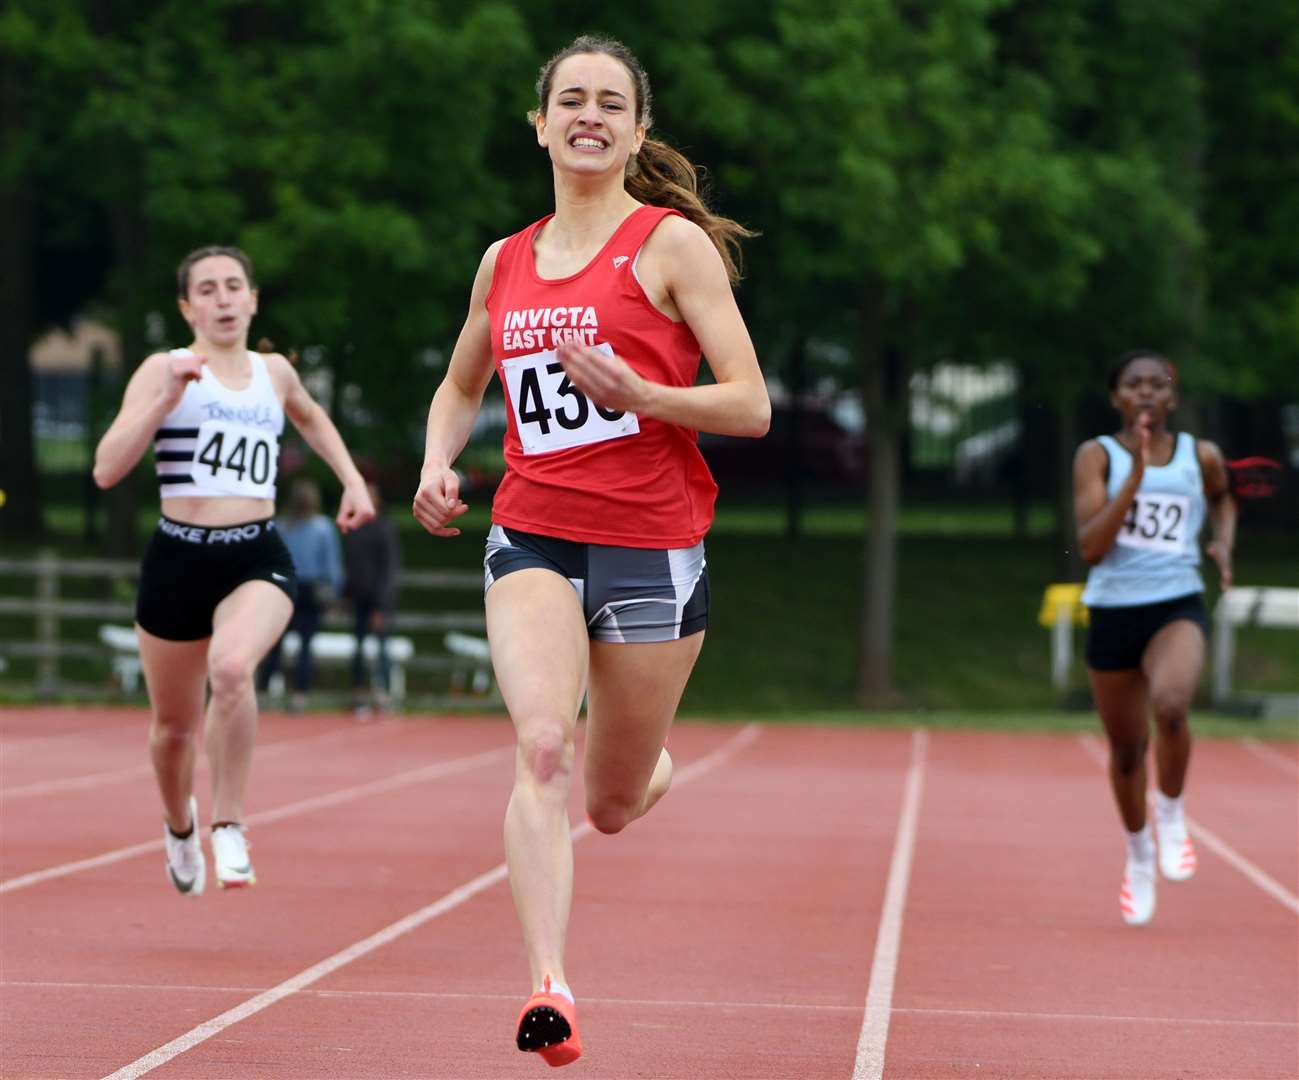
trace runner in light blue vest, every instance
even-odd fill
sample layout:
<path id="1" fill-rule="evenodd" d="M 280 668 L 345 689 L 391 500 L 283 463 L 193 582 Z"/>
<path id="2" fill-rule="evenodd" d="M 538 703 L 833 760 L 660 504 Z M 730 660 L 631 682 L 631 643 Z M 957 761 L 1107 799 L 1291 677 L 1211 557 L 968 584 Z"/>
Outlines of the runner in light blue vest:
<path id="1" fill-rule="evenodd" d="M 1093 696 L 1109 742 L 1111 784 L 1128 837 L 1128 855 L 1120 897 L 1121 915 L 1130 926 L 1149 922 L 1155 907 L 1156 847 L 1146 816 L 1146 756 L 1150 714 L 1156 726 L 1158 864 L 1164 878 L 1180 882 L 1194 874 L 1196 858 L 1185 824 L 1182 795 L 1192 746 L 1187 714 L 1203 668 L 1208 624 L 1203 602 L 1198 537 L 1206 515 L 1212 524 L 1212 539 L 1205 549 L 1218 566 L 1223 589 L 1231 585 L 1236 509 L 1223 456 L 1215 444 L 1168 430 L 1166 421 L 1176 405 L 1176 369 L 1167 359 L 1148 350 L 1123 355 L 1110 375 L 1111 401 L 1123 421 L 1119 433 L 1083 442 L 1074 460 L 1074 504 L 1080 552 L 1091 568 L 1083 597 L 1090 614 L 1086 656 Z"/>

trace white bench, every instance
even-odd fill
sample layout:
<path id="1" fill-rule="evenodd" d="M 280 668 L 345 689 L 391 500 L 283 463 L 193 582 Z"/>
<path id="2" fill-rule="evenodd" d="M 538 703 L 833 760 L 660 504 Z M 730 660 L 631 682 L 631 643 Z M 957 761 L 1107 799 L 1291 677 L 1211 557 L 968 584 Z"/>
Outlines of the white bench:
<path id="1" fill-rule="evenodd" d="M 336 632 L 318 632 L 311 638 L 311 654 L 314 662 L 324 664 L 351 664 L 356 651 L 356 637 L 350 633 Z M 390 669 L 389 693 L 395 703 L 403 701 L 406 694 L 405 665 L 414 657 L 414 643 L 409 637 L 394 635 L 388 637 L 386 650 Z M 281 642 L 281 664 L 286 671 L 298 655 L 301 647 L 299 635 L 294 631 L 288 631 Z M 369 664 L 376 664 L 379 654 L 379 639 L 370 633 L 362 641 L 362 655 Z"/>
<path id="2" fill-rule="evenodd" d="M 99 628 L 100 641 L 114 651 L 111 662 L 113 672 L 123 690 L 133 693 L 138 687 L 142 671 L 134 628 L 107 624 Z M 316 662 L 326 664 L 350 664 L 355 653 L 356 639 L 351 633 L 321 632 L 312 637 L 312 657 Z M 414 655 L 414 643 L 408 636 L 389 636 L 386 649 L 390 666 L 390 693 L 395 702 L 403 701 L 406 693 L 405 667 Z M 291 630 L 284 637 L 281 650 L 282 662 L 286 665 L 296 659 L 301 647 L 299 635 Z M 372 663 L 378 659 L 379 641 L 374 635 L 366 635 L 362 645 L 364 657 Z"/>
<path id="3" fill-rule="evenodd" d="M 493 670 L 491 664 L 489 642 L 484 638 L 453 631 L 444 636 L 443 643 L 448 652 L 471 662 L 473 666 L 472 681 L 472 688 L 475 693 L 484 694 L 490 690 Z M 453 687 L 460 689 L 455 673 L 453 674 Z"/>
<path id="4" fill-rule="evenodd" d="M 1228 702 L 1232 695 L 1231 674 L 1235 652 L 1235 632 L 1237 627 L 1246 626 L 1299 629 L 1299 589 L 1293 588 L 1244 586 L 1231 588 L 1221 595 L 1214 612 L 1212 651 L 1212 689 L 1214 703 L 1221 704 Z"/>
<path id="5" fill-rule="evenodd" d="M 99 640 L 113 651 L 111 662 L 111 668 L 119 686 L 128 693 L 134 693 L 139 685 L 141 674 L 141 663 L 138 652 L 138 640 L 133 627 L 106 624 L 99 627 Z"/>

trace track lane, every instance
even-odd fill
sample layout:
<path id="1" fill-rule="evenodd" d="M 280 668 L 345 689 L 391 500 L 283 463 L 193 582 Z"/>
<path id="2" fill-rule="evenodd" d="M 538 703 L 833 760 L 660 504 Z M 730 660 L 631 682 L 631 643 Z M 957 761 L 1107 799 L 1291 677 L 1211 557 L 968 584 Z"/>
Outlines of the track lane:
<path id="1" fill-rule="evenodd" d="M 1071 1077 L 1272 1077 L 1292 1069 L 1296 1051 L 1295 922 L 1275 901 L 1209 854 L 1202 855 L 1200 873 L 1190 883 L 1160 883 L 1158 910 L 1150 927 L 1126 928 L 1118 917 L 1117 892 L 1125 856 L 1104 774 L 1071 737 L 942 732 L 933 736 L 930 779 L 917 850 L 885 1077 L 978 1075 L 1043 1080 Z"/>
<path id="2" fill-rule="evenodd" d="M 852 1066 L 910 736 L 899 731 L 867 746 L 849 730 L 768 729 L 758 742 L 694 784 L 679 785 L 649 817 L 618 837 L 591 836 L 576 847 L 576 891 L 568 954 L 587 1049 L 580 1067 L 585 1075 L 738 1078 L 847 1075 Z M 243 1058 L 257 1063 L 248 1077 L 315 1078 L 346 1062 L 349 1076 L 445 1078 L 533 1075 L 546 1066 L 513 1048 L 513 1021 L 527 992 L 526 965 L 508 890 L 501 884 L 402 940 L 332 974 L 318 988 L 362 994 L 326 1001 L 293 997 L 238 1026 Z M 197 1078 L 230 1074 L 229 1048 L 205 1044 L 149 1075 Z M 719 745 L 728 730 L 684 724 L 673 733 L 672 750 L 682 764 Z M 470 995 L 440 998 L 402 996 L 410 990 Z M 362 1044 L 335 1037 L 353 1031 Z"/>

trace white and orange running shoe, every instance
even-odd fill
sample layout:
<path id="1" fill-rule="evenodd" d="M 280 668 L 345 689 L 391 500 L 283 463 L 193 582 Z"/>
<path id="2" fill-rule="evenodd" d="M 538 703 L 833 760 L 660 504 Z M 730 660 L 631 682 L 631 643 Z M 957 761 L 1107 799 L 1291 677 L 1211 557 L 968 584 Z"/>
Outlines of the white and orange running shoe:
<path id="1" fill-rule="evenodd" d="M 1138 926 L 1149 923 L 1154 914 L 1156 897 L 1156 871 L 1153 859 L 1147 863 L 1128 858 L 1120 893 L 1120 907 L 1124 922 L 1129 925 Z"/>
<path id="2" fill-rule="evenodd" d="M 1170 822 L 1159 821 L 1157 827 L 1157 842 L 1160 872 L 1165 879 L 1172 881 L 1184 881 L 1193 876 L 1197 868 L 1197 856 L 1186 826 L 1184 818 Z"/>

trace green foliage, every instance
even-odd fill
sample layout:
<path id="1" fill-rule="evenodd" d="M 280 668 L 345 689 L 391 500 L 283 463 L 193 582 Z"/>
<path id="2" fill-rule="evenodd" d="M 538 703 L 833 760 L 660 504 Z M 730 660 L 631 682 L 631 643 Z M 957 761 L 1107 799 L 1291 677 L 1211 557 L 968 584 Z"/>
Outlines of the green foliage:
<path id="1" fill-rule="evenodd" d="M 638 5 L 546 0 L 318 0 L 207 0 L 10 0 L 0 11 L 0 64 L 18 107 L 1 112 L 0 189 L 35 193 L 34 250 L 18 253 L 40 309 L 17 324 L 40 326 L 95 308 L 118 320 L 132 365 L 146 347 L 146 316 L 161 311 L 172 343 L 185 336 L 171 297 L 173 266 L 190 247 L 234 241 L 253 254 L 264 294 L 254 334 L 303 351 L 349 441 L 363 455 L 400 470 L 417 459 L 425 408 L 462 321 L 471 278 L 484 246 L 551 209 L 549 166 L 523 123 L 539 63 L 579 32 L 608 32 L 631 45 L 654 80 L 657 130 L 704 167 L 715 206 L 762 233 L 748 245 L 741 302 L 769 372 L 809 338 L 809 361 L 837 384 L 871 386 L 874 433 L 906 421 L 907 372 L 943 360 L 1015 362 L 1031 398 L 1050 403 L 1065 433 L 1080 397 L 1101 394 L 1101 372 L 1116 351 L 1141 343 L 1178 358 L 1188 387 L 1250 397 L 1299 393 L 1299 157 L 1299 8 L 1286 0 L 1144 0 L 1140 4 L 1078 0 L 769 0 L 654 0 Z"/>
<path id="2" fill-rule="evenodd" d="M 1213 34 L 1206 37 L 1202 63 L 1206 74 L 1209 130 L 1202 166 L 1205 174 L 1204 220 L 1213 240 L 1207 251 L 1209 298 L 1203 349 L 1213 366 L 1203 382 L 1212 389 L 1249 397 L 1299 395 L 1299 258 L 1294 241 L 1299 228 L 1299 8 L 1285 0 L 1266 0 L 1246 6 L 1212 3 Z"/>

